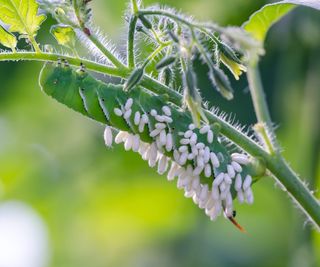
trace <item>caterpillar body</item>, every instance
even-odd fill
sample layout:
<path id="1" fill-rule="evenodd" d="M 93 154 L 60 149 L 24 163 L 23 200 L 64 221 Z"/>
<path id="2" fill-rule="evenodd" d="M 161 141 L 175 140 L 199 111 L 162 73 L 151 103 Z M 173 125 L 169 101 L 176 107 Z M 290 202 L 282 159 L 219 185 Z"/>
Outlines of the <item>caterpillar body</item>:
<path id="1" fill-rule="evenodd" d="M 130 149 L 140 153 L 143 159 L 148 160 L 151 167 L 158 165 L 158 171 L 161 175 L 168 171 L 168 180 L 173 180 L 176 176 L 178 188 L 183 189 L 186 197 L 191 197 L 196 204 L 205 211 L 208 216 L 214 221 L 222 212 L 230 219 L 233 215 L 233 200 L 236 196 L 241 204 L 245 201 L 251 204 L 253 200 L 253 194 L 251 189 L 252 179 L 252 171 L 250 158 L 246 154 L 235 153 L 231 154 L 221 140 L 219 129 L 216 125 L 204 125 L 199 129 L 194 126 L 189 112 L 169 102 L 166 96 L 160 96 L 150 93 L 138 86 L 128 92 L 123 90 L 123 86 L 103 83 L 82 70 L 76 70 L 66 64 L 60 64 L 46 63 L 41 71 L 39 83 L 42 89 L 46 94 L 72 109 L 88 117 L 106 125 L 105 140 L 108 146 L 112 145 L 112 132 L 116 131 L 115 143 L 123 142 L 126 150 Z"/>

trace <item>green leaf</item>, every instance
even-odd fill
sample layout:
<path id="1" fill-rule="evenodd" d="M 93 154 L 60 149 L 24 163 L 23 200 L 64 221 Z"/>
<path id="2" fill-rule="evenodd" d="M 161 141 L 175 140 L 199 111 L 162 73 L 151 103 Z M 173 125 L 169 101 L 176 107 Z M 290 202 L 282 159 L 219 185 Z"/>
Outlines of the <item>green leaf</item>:
<path id="1" fill-rule="evenodd" d="M 251 33 L 254 38 L 262 42 L 263 42 L 268 32 L 272 25 L 278 21 L 285 15 L 297 6 L 305 6 L 320 10 L 320 0 L 286 0 L 279 2 L 265 5 L 259 10 L 252 14 L 248 21 L 244 23 L 242 27 L 248 32 Z"/>
<path id="2" fill-rule="evenodd" d="M 15 50 L 17 43 L 16 37 L 12 34 L 7 32 L 5 29 L 0 26 L 0 44 L 2 44 L 4 46 L 9 48 L 13 51 Z"/>
<path id="3" fill-rule="evenodd" d="M 38 9 L 38 3 L 34 0 L 0 0 L 0 20 L 5 24 L 9 25 L 9 32 L 17 32 L 23 35 L 28 35 L 31 40 L 36 34 L 38 30 L 41 23 L 45 20 L 46 16 L 44 15 L 37 15 Z"/>
<path id="4" fill-rule="evenodd" d="M 51 33 L 55 38 L 59 44 L 67 47 L 74 50 L 75 46 L 76 34 L 71 26 L 63 25 L 55 25 L 51 27 L 50 31 Z"/>

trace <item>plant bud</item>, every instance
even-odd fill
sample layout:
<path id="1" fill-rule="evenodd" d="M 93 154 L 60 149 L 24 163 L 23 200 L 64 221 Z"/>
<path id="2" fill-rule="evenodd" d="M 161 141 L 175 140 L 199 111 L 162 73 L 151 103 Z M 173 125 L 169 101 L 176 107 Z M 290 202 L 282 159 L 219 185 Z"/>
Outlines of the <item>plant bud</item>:
<path id="1" fill-rule="evenodd" d="M 243 73 L 241 72 L 246 72 L 247 70 L 245 66 L 236 62 L 232 60 L 231 60 L 223 54 L 222 55 L 221 53 L 220 58 L 222 62 L 230 71 L 234 76 L 236 80 L 239 80 L 239 76 Z"/>
<path id="2" fill-rule="evenodd" d="M 123 90 L 128 91 L 132 89 L 132 88 L 138 84 L 143 76 L 144 72 L 144 68 L 137 68 L 132 72 L 124 85 L 124 86 Z"/>
<path id="3" fill-rule="evenodd" d="M 213 85 L 221 94 L 224 97 L 228 100 L 234 99 L 233 98 L 233 90 L 227 77 L 221 70 L 214 67 L 211 67 L 209 73 L 209 78 L 211 81 Z"/>
<path id="4" fill-rule="evenodd" d="M 72 27 L 71 26 L 59 24 L 60 25 L 53 25 L 50 30 L 50 32 L 54 37 L 59 44 L 62 45 L 71 49 L 74 49 L 76 40 L 76 35 Z"/>
<path id="5" fill-rule="evenodd" d="M 242 63 L 235 53 L 231 47 L 226 44 L 221 42 L 220 44 L 219 42 L 217 46 L 221 53 L 222 53 L 228 58 L 231 60 L 235 61 L 236 63 L 240 64 Z"/>
<path id="6" fill-rule="evenodd" d="M 161 81 L 167 86 L 169 86 L 172 80 L 173 76 L 172 70 L 168 67 L 166 69 L 165 67 L 161 73 Z"/>
<path id="7" fill-rule="evenodd" d="M 65 11 L 61 8 L 59 7 L 54 10 L 54 11 L 57 16 L 64 16 L 65 15 Z"/>
<path id="8" fill-rule="evenodd" d="M 188 90 L 191 97 L 196 98 L 196 96 L 197 88 L 196 90 L 197 84 L 196 77 L 194 72 L 192 68 L 193 67 L 190 67 L 191 62 L 188 62 L 188 66 L 189 65 L 185 73 L 185 86 Z"/>
<path id="9" fill-rule="evenodd" d="M 184 101 L 190 112 L 192 116 L 193 122 L 197 127 L 200 127 L 200 121 L 201 117 L 204 121 L 208 122 L 208 121 L 203 111 L 202 106 L 202 100 L 200 95 L 196 87 L 196 78 L 191 65 L 193 63 L 189 62 L 188 63 L 188 67 L 185 73 L 184 78 Z"/>
<path id="10" fill-rule="evenodd" d="M 166 57 L 160 60 L 156 65 L 156 69 L 159 70 L 172 64 L 175 62 L 176 58 L 175 56 L 170 56 Z"/>
<path id="11" fill-rule="evenodd" d="M 166 22 L 167 18 L 161 17 L 158 23 L 158 30 L 160 31 L 164 31 L 166 26 Z"/>
<path id="12" fill-rule="evenodd" d="M 241 62 L 232 49 L 227 45 L 223 43 L 219 43 L 217 52 L 219 53 L 221 61 L 231 72 L 234 76 L 236 80 L 239 80 L 239 76 L 248 69 L 246 69 L 246 68 Z"/>

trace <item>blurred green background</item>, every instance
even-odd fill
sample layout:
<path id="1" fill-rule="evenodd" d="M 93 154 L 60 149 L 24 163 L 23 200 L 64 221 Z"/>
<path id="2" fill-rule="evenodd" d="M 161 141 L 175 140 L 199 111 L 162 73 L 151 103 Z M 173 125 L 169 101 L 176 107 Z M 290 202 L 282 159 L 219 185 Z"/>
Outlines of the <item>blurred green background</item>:
<path id="1" fill-rule="evenodd" d="M 253 206 L 237 206 L 237 220 L 250 232 L 244 235 L 222 217 L 213 223 L 171 183 L 159 176 L 134 152 L 125 152 L 121 145 L 107 151 L 102 138 L 103 127 L 71 111 L 47 97 L 40 90 L 36 79 L 42 64 L 26 62 L 12 63 L 0 62 L 0 205 L 7 200 L 19 200 L 31 206 L 42 218 L 48 230 L 50 254 L 49 266 L 88 267 L 126 267 L 199 266 L 206 267 L 243 266 L 281 267 L 320 266 L 320 235 L 312 231 L 310 225 L 288 197 L 272 180 L 263 180 L 254 186 L 255 202 Z M 266 55 L 261 62 L 262 77 L 271 111 L 285 156 L 296 170 L 313 189 L 320 186 L 320 85 L 320 17 L 318 12 L 307 8 L 298 8 L 271 30 L 266 43 Z M 249 0 L 166 0 L 159 3 L 173 6 L 202 20 L 212 20 L 224 25 L 241 25 L 251 13 L 261 7 L 267 1 Z M 230 104 L 209 88 L 205 76 L 199 79 L 205 97 L 224 111 L 233 112 L 241 123 L 251 125 L 255 119 L 245 77 L 235 84 L 236 98 Z M 117 43 L 122 43 L 126 36 L 118 31 L 124 29 L 123 12 L 127 5 L 126 1 L 97 1 L 92 3 L 95 21 Z M 39 40 L 43 42 L 54 42 L 47 32 L 53 21 L 49 18 L 40 32 Z M 149 0 L 144 5 L 157 2 Z"/>

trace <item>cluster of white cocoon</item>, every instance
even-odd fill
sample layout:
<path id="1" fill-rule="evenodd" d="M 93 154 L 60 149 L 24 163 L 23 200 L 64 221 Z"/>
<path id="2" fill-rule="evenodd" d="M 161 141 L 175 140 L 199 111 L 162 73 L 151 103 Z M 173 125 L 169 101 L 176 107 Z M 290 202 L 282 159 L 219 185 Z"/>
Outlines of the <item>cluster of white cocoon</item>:
<path id="1" fill-rule="evenodd" d="M 241 176 L 242 166 L 249 163 L 249 159 L 247 155 L 236 153 L 231 155 L 232 161 L 227 166 L 226 172 L 222 172 L 215 176 L 211 188 L 206 184 L 200 183 L 200 175 L 207 177 L 214 176 L 213 171 L 220 166 L 219 158 L 224 156 L 217 154 L 202 142 L 198 142 L 198 137 L 195 131 L 195 126 L 191 123 L 185 132 L 180 132 L 181 137 L 179 145 L 174 144 L 171 132 L 168 124 L 172 123 L 171 112 L 169 106 L 162 106 L 162 115 L 152 108 L 148 115 L 154 117 L 157 122 L 153 130 L 148 133 L 155 140 L 150 144 L 140 140 L 139 134 L 133 134 L 122 131 L 118 132 L 114 140 L 116 144 L 123 143 L 125 150 L 132 150 L 139 153 L 144 160 L 148 161 L 150 167 L 156 167 L 159 174 L 167 173 L 168 180 L 172 181 L 177 177 L 177 187 L 184 190 L 185 196 L 192 199 L 209 216 L 211 220 L 215 220 L 223 211 L 227 217 L 232 216 L 233 210 L 233 201 L 231 193 L 231 187 L 232 185 L 237 193 L 238 200 L 241 204 L 245 201 L 250 204 L 254 202 L 253 193 L 251 187 L 252 179 L 251 175 Z M 147 114 L 142 114 L 138 111 L 133 115 L 131 108 L 133 103 L 133 99 L 129 98 L 124 106 L 114 109 L 114 113 L 118 116 L 124 118 L 129 124 L 129 120 L 133 119 L 135 125 L 138 126 L 139 132 L 143 132 L 146 125 L 148 126 L 149 118 Z M 198 132 L 205 136 L 209 145 L 213 142 L 214 134 L 209 125 L 204 125 Z M 108 147 L 112 146 L 113 140 L 112 128 L 106 126 L 104 134 L 105 143 Z M 164 151 L 173 152 L 173 159 L 164 155 Z"/>

